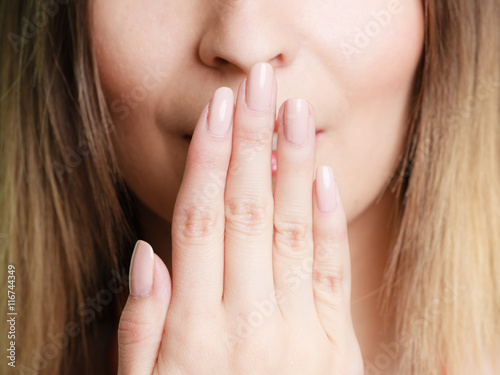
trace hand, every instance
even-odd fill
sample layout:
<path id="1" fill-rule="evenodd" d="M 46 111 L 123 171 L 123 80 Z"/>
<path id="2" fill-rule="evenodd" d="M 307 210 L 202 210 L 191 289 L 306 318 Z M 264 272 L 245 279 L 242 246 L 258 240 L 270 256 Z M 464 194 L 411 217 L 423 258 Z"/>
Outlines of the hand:
<path id="1" fill-rule="evenodd" d="M 119 334 L 119 375 L 236 374 L 319 375 L 363 375 L 363 362 L 353 328 L 350 309 L 350 260 L 346 220 L 338 187 L 330 167 L 319 167 L 314 181 L 315 149 L 315 118 L 313 108 L 304 100 L 290 99 L 279 109 L 278 120 L 277 174 L 274 195 L 272 189 L 271 152 L 276 110 L 276 81 L 270 64 L 256 64 L 240 86 L 235 108 L 231 89 L 219 88 L 200 116 L 191 141 L 183 180 L 177 198 L 172 221 L 172 282 L 164 264 L 146 242 L 139 242 L 134 253 L 131 274 L 131 295 L 121 316 Z"/>

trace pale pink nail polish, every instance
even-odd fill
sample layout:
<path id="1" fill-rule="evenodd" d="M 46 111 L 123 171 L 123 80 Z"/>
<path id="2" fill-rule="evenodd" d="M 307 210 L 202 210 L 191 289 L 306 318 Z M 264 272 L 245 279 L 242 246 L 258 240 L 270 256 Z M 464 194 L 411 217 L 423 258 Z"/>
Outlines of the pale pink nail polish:
<path id="1" fill-rule="evenodd" d="M 233 112 L 233 93 L 231 89 L 227 87 L 221 87 L 216 90 L 210 105 L 208 120 L 208 128 L 210 132 L 217 137 L 222 137 L 227 134 L 232 122 Z"/>
<path id="2" fill-rule="evenodd" d="M 316 193 L 317 197 L 318 207 L 321 212 L 328 213 L 333 212 L 337 206 L 337 198 L 334 175 L 331 167 L 327 166 L 321 166 L 317 168 L 316 179 Z"/>
<path id="3" fill-rule="evenodd" d="M 303 144 L 307 140 L 309 121 L 309 109 L 306 100 L 293 98 L 288 100 L 287 100 L 285 109 L 284 134 L 287 141 L 294 144 L 299 145 Z"/>
<path id="4" fill-rule="evenodd" d="M 273 71 L 271 65 L 267 63 L 256 63 L 251 69 L 247 80 L 246 93 L 246 102 L 248 107 L 253 110 L 259 112 L 265 112 L 271 107 L 271 103 L 274 77 Z"/>
<path id="5" fill-rule="evenodd" d="M 134 297 L 146 297 L 150 295 L 152 289 L 153 281 L 154 259 L 154 253 L 152 247 L 146 242 L 139 240 L 136 244 L 132 256 L 129 275 L 130 280 L 129 285 L 130 291 L 130 295 Z"/>

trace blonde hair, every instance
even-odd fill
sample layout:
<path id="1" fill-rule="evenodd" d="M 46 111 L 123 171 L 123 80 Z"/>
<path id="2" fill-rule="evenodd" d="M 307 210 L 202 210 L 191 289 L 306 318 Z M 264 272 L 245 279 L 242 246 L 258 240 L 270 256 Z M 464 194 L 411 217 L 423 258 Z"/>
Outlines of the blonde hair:
<path id="1" fill-rule="evenodd" d="M 125 252 L 132 248 L 132 237 L 127 218 L 127 194 L 117 171 L 110 137 L 113 127 L 106 114 L 105 103 L 94 66 L 86 24 L 87 3 L 63 0 L 44 2 L 31 0 L 0 3 L 0 37 L 2 62 L 0 74 L 0 169 L 2 174 L 0 233 L 4 233 L 3 264 L 13 264 L 16 268 L 16 283 L 18 320 L 16 330 L 16 368 L 24 373 L 59 374 L 63 363 L 70 364 L 72 358 L 96 331 L 97 321 L 104 319 L 110 308 L 103 309 L 95 299 L 113 277 L 125 282 L 116 271 Z M 8 279 L 3 273 L 6 265 L 2 267 L 2 280 Z"/>
<path id="2" fill-rule="evenodd" d="M 120 269 L 127 264 L 135 235 L 131 199 L 119 173 L 111 141 L 112 124 L 100 85 L 87 24 L 87 2 L 26 0 L 0 3 L 0 54 L 3 60 L 0 69 L 0 229 L 3 264 L 0 277 L 7 281 L 6 263 L 16 266 L 16 305 L 22 324 L 18 323 L 16 335 L 17 367 L 26 373 L 45 374 L 62 373 L 74 364 L 74 351 L 95 337 L 98 318 L 87 322 L 79 307 L 88 305 L 87 298 L 107 289 L 108 281 L 116 277 L 125 285 Z M 388 319 L 395 319 L 396 341 L 386 345 L 401 351 L 401 374 L 418 374 L 469 374 L 472 365 L 478 374 L 484 352 L 492 360 L 499 351 L 500 275 L 500 86 L 500 38 L 497 29 L 500 18 L 500 6 L 496 0 L 429 0 L 425 2 L 426 36 L 422 61 L 416 76 L 414 102 L 410 113 L 406 148 L 392 185 L 402 205 L 396 215 L 399 223 L 386 273 L 380 309 Z M 375 362 L 371 366 L 382 374 L 385 364 Z M 74 323 L 70 328 L 76 337 L 70 337 L 67 323 Z M 57 336 L 61 345 L 51 345 Z M 113 322 L 112 309 L 106 308 Z"/>
<path id="3" fill-rule="evenodd" d="M 395 320 L 397 336 L 395 344 L 403 348 L 401 374 L 438 374 L 446 368 L 446 374 L 488 373 L 481 365 L 492 366 L 500 351 L 500 61 L 500 36 L 497 29 L 500 18 L 500 4 L 496 0 L 476 1 L 429 1 L 425 3 L 426 30 L 420 82 L 415 100 L 404 158 L 394 185 L 402 203 L 398 215 L 400 224 L 385 275 L 383 304 L 387 317 L 392 316 Z"/>

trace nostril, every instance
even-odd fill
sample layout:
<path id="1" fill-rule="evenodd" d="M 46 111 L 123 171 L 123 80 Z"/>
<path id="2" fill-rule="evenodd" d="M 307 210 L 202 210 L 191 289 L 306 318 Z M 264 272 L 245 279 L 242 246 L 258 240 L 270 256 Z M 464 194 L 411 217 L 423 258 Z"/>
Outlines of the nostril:
<path id="1" fill-rule="evenodd" d="M 214 60 L 214 65 L 217 66 L 224 66 L 228 64 L 230 62 L 224 59 L 219 57 L 215 57 Z"/>

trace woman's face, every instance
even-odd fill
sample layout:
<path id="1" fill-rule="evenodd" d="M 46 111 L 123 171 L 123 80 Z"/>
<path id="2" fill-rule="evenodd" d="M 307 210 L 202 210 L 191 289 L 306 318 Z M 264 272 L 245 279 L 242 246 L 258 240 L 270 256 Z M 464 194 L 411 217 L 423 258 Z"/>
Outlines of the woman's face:
<path id="1" fill-rule="evenodd" d="M 394 172 L 402 152 L 414 76 L 422 51 L 424 27 L 421 0 L 155 0 L 143 1 L 121 0 L 95 0 L 91 3 L 92 23 L 98 64 L 104 90 L 116 127 L 113 136 L 120 166 L 128 185 L 144 204 L 166 220 L 171 221 L 175 200 L 183 175 L 190 135 L 202 110 L 217 88 L 225 85 L 235 91 L 256 62 L 268 62 L 273 65 L 278 87 L 278 106 L 291 97 L 306 98 L 316 110 L 316 129 L 321 132 L 316 145 L 316 165 L 331 165 L 339 182 L 348 221 L 352 221 L 370 207 L 382 192 Z"/>

